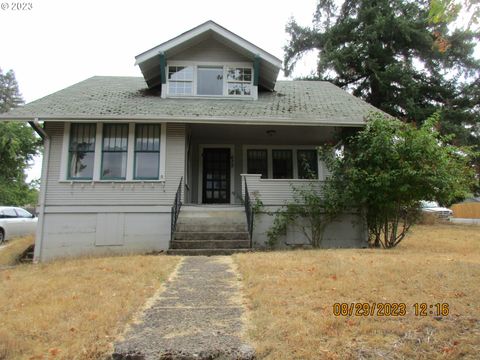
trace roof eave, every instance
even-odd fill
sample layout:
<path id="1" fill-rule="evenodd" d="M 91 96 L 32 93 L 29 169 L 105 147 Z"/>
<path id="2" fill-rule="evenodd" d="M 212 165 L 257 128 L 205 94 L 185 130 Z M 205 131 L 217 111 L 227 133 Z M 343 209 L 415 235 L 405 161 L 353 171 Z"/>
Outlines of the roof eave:
<path id="1" fill-rule="evenodd" d="M 310 118 L 296 119 L 289 117 L 280 118 L 250 117 L 248 119 L 232 117 L 200 117 L 192 118 L 188 117 L 154 116 L 107 116 L 102 115 L 94 117 L 88 116 L 33 116 L 0 117 L 0 120 L 11 121 L 30 121 L 35 118 L 42 121 L 63 122 L 72 122 L 76 121 L 95 122 L 104 121 L 108 122 L 112 121 L 127 121 L 131 122 L 152 121 L 157 121 L 175 123 L 220 124 L 243 125 L 277 125 L 300 126 L 330 126 L 353 127 L 361 127 L 365 125 L 364 119 L 353 121 L 351 117 L 327 119 Z"/>

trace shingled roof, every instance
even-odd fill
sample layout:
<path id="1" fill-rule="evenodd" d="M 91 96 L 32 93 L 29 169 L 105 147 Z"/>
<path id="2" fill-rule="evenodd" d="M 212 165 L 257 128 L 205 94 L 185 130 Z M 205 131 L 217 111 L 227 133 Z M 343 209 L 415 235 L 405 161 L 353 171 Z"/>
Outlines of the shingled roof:
<path id="1" fill-rule="evenodd" d="M 318 81 L 278 81 L 274 92 L 260 92 L 257 100 L 187 98 L 164 99 L 147 89 L 143 77 L 112 77 L 96 76 L 0 115 L 0 119 L 9 120 L 31 120 L 35 118 L 52 121 L 96 120 L 162 120 L 172 122 L 206 123 L 259 124 L 319 125 L 355 126 L 363 125 L 366 114 L 380 110 L 328 82 Z"/>

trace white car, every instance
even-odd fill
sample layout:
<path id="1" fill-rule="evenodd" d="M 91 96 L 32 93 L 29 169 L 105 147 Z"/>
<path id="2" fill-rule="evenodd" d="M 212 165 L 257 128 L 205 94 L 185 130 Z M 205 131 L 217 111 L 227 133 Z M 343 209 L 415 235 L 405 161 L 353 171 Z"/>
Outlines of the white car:
<path id="1" fill-rule="evenodd" d="M 432 201 L 420 201 L 421 211 L 427 213 L 431 213 L 443 219 L 448 219 L 453 215 L 453 211 L 450 209 L 443 207 L 439 206 L 438 202 Z"/>
<path id="2" fill-rule="evenodd" d="M 13 207 L 0 207 L 0 244 L 15 237 L 25 236 L 26 235 L 35 233 L 38 219 L 33 215 L 27 211 L 21 208 Z"/>

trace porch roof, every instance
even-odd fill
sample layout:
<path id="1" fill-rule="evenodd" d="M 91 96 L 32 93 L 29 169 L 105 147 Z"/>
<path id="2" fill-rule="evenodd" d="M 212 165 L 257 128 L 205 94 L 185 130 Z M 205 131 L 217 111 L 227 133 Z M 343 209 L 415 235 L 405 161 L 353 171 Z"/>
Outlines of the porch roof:
<path id="1" fill-rule="evenodd" d="M 192 123 L 252 124 L 263 125 L 275 124 L 284 125 L 351 126 L 362 126 L 365 122 L 365 116 L 372 112 L 380 111 L 364 101 L 351 95 L 342 89 L 328 82 L 320 81 L 278 81 L 274 92 L 260 92 L 257 100 L 189 98 L 163 99 L 153 90 L 147 89 L 143 77 L 114 77 L 96 76 L 0 115 L 0 119 L 25 121 L 35 119 L 53 121 L 143 121 L 153 120 L 173 122 Z"/>

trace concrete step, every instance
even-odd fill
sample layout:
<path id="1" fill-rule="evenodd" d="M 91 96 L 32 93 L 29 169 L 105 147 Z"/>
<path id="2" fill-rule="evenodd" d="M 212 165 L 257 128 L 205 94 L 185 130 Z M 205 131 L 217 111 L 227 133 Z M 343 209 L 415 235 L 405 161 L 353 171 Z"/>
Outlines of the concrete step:
<path id="1" fill-rule="evenodd" d="M 171 249 L 209 249 L 213 250 L 222 249 L 248 249 L 250 246 L 250 240 L 175 240 L 171 242 Z"/>
<path id="2" fill-rule="evenodd" d="M 175 233 L 174 240 L 248 240 L 249 236 L 248 232 L 244 231 L 236 232 L 227 231 L 221 232 L 214 231 L 208 232 L 204 232 L 176 231 Z"/>
<path id="3" fill-rule="evenodd" d="M 237 217 L 230 218 L 221 216 L 215 217 L 188 217 L 180 215 L 177 221 L 177 224 L 191 224 L 195 225 L 202 224 L 214 225 L 223 224 L 241 224 L 246 223 L 246 217 L 245 215 Z"/>
<path id="4" fill-rule="evenodd" d="M 208 223 L 197 223 L 181 222 L 177 222 L 176 228 L 176 232 L 247 232 L 246 220 L 242 223 L 231 223 L 227 222 L 214 224 Z"/>
<path id="5" fill-rule="evenodd" d="M 235 253 L 242 253 L 251 252 L 251 249 L 169 249 L 166 253 L 170 255 L 189 256 L 205 256 L 226 255 L 231 255 Z"/>

